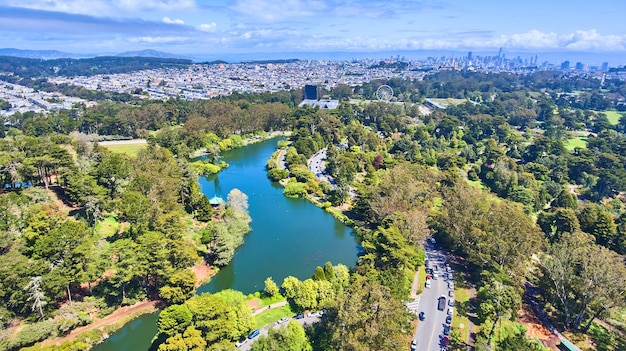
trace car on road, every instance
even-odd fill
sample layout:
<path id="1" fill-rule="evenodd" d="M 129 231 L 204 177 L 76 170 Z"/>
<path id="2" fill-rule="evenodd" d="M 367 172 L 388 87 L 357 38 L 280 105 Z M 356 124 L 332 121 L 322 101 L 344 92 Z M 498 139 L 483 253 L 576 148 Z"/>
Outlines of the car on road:
<path id="1" fill-rule="evenodd" d="M 448 295 L 450 297 L 454 297 L 454 290 L 449 290 Z"/>
<path id="2" fill-rule="evenodd" d="M 448 315 L 445 320 L 446 325 L 447 324 L 451 324 L 452 320 L 452 316 L 450 315 Z"/>
<path id="3" fill-rule="evenodd" d="M 432 275 L 433 279 L 436 280 L 437 280 L 438 276 L 438 273 L 435 271 Z"/>
<path id="4" fill-rule="evenodd" d="M 453 277 L 452 273 L 447 273 L 447 277 L 450 281 L 451 279 L 452 281 Z"/>
<path id="5" fill-rule="evenodd" d="M 282 317 L 284 318 L 280 318 L 277 322 L 277 324 L 281 324 L 288 321 L 290 319 L 286 317 Z"/>
<path id="6" fill-rule="evenodd" d="M 443 311 L 445 307 L 446 301 L 446 297 L 442 295 L 438 299 L 438 310 Z"/>
<path id="7" fill-rule="evenodd" d="M 245 344 L 246 342 L 247 344 L 248 339 L 244 337 L 242 338 L 236 342 L 235 346 L 238 348 Z"/>
<path id="8" fill-rule="evenodd" d="M 451 267 L 447 266 L 446 267 L 446 272 L 448 273 L 452 273 L 452 271 Z"/>
<path id="9" fill-rule="evenodd" d="M 434 237 L 430 237 L 428 240 L 431 244 L 435 244 L 436 242 L 435 238 Z"/>
<path id="10" fill-rule="evenodd" d="M 425 312 L 424 313 L 423 311 L 419 313 L 419 319 L 420 321 L 424 321 L 426 319 Z"/>
<path id="11" fill-rule="evenodd" d="M 449 307 L 451 308 L 448 308 L 447 313 L 449 315 L 453 315 L 453 307 Z"/>
<path id="12" fill-rule="evenodd" d="M 304 314 L 300 313 L 293 316 L 295 317 L 292 318 L 297 319 L 303 319 L 305 317 Z"/>
<path id="13" fill-rule="evenodd" d="M 416 351 L 417 349 L 417 340 L 414 339 L 411 343 L 411 349 L 409 350 L 413 351 Z"/>
<path id="14" fill-rule="evenodd" d="M 448 302 L 448 306 L 453 307 L 454 307 L 455 303 L 454 299 L 449 299 Z"/>
<path id="15" fill-rule="evenodd" d="M 445 336 L 441 339 L 441 346 L 446 347 L 448 346 L 449 342 L 449 337 Z"/>
<path id="16" fill-rule="evenodd" d="M 449 325 L 444 325 L 443 330 L 443 334 L 445 335 L 449 335 L 450 333 L 450 329 L 451 329 Z"/>
<path id="17" fill-rule="evenodd" d="M 432 285 L 430 280 L 427 280 L 425 284 L 426 289 L 427 288 L 431 288 Z"/>
<path id="18" fill-rule="evenodd" d="M 452 281 L 448 281 L 448 288 L 450 289 L 454 289 L 454 283 Z"/>
<path id="19" fill-rule="evenodd" d="M 311 317 L 316 317 L 320 315 L 320 313 L 316 311 L 312 311 L 306 314 L 308 315 L 306 316 Z"/>
<path id="20" fill-rule="evenodd" d="M 256 337 L 260 334 L 260 331 L 257 329 L 254 330 L 248 334 L 248 339 L 252 339 Z"/>

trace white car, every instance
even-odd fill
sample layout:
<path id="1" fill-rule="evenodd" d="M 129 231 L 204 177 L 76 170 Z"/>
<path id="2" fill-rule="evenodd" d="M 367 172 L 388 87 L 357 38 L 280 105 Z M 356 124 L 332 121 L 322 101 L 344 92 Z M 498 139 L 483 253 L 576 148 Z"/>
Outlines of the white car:
<path id="1" fill-rule="evenodd" d="M 427 288 L 431 288 L 432 285 L 430 280 L 427 280 L 425 284 L 426 289 Z"/>
<path id="2" fill-rule="evenodd" d="M 280 318 L 277 322 L 277 324 L 281 324 L 288 321 L 290 319 L 286 317 L 282 317 L 284 318 Z"/>
<path id="3" fill-rule="evenodd" d="M 238 342 L 234 345 L 238 348 L 245 344 L 245 342 L 246 344 L 248 340 L 247 338 L 243 338 L 238 341 L 236 341 Z"/>
<path id="4" fill-rule="evenodd" d="M 453 307 L 449 307 L 451 308 L 448 308 L 447 313 L 449 315 L 453 315 Z"/>

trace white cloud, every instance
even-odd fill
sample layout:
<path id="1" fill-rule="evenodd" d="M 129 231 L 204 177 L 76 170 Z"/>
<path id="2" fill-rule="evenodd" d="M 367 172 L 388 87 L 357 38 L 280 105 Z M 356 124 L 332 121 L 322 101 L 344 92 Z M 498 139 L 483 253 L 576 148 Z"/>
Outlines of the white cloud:
<path id="1" fill-rule="evenodd" d="M 237 0 L 230 8 L 241 15 L 259 20 L 270 21 L 286 20 L 299 17 L 309 17 L 318 14 L 323 11 L 330 10 L 324 1 L 316 0 L 282 0 L 279 5 L 275 0 Z"/>
<path id="2" fill-rule="evenodd" d="M 208 24 L 204 23 L 199 25 L 195 27 L 198 31 L 207 32 L 212 32 L 216 30 L 217 24 L 214 22 Z"/>
<path id="3" fill-rule="evenodd" d="M 162 22 L 168 24 L 184 25 L 185 22 L 183 20 L 179 19 L 170 19 L 170 18 L 166 16 L 167 17 L 163 17 Z"/>
<path id="4" fill-rule="evenodd" d="M 16 7 L 48 11 L 54 11 L 75 14 L 82 14 L 96 16 L 119 16 L 126 17 L 124 13 L 120 13 L 120 11 L 134 11 L 132 12 L 159 10 L 167 11 L 176 10 L 176 11 L 193 8 L 197 6 L 195 0 L 47 0 L 43 1 L 37 0 L 5 0 L 6 5 Z M 128 17 L 138 15 L 134 13 L 127 13 Z"/>
<path id="5" fill-rule="evenodd" d="M 135 37 L 127 39 L 132 43 L 138 43 L 159 44 L 163 43 L 182 42 L 189 40 L 187 37 L 175 36 L 164 37 L 160 36 L 150 37 L 152 36 L 145 36 L 141 37 Z"/>

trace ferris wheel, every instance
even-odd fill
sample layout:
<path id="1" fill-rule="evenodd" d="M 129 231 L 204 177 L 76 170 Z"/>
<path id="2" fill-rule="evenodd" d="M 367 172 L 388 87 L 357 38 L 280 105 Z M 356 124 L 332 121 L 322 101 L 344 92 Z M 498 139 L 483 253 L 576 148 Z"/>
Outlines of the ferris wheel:
<path id="1" fill-rule="evenodd" d="M 393 90 L 390 86 L 386 85 L 381 85 L 376 91 L 376 96 L 379 101 L 389 102 L 393 96 Z"/>

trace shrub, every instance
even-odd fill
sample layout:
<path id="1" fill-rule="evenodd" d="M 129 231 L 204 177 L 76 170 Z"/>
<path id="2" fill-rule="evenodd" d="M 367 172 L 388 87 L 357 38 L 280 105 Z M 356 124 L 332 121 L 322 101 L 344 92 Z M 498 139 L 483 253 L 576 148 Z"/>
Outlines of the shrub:
<path id="1" fill-rule="evenodd" d="M 306 184 L 301 183 L 297 182 L 291 182 L 286 185 L 286 186 L 283 192 L 287 197 L 294 198 L 305 197 L 307 193 L 307 189 Z"/>
<path id="2" fill-rule="evenodd" d="M 44 321 L 31 324 L 27 325 L 18 333 L 14 337 L 10 344 L 11 348 L 20 348 L 26 346 L 31 345 L 37 342 L 45 339 L 50 336 L 54 332 L 55 328 L 55 324 L 53 320 L 49 319 Z"/>
<path id="3" fill-rule="evenodd" d="M 279 180 L 287 178 L 289 176 L 289 172 L 287 170 L 274 168 L 268 171 L 268 178 L 273 181 L 279 181 Z"/>

